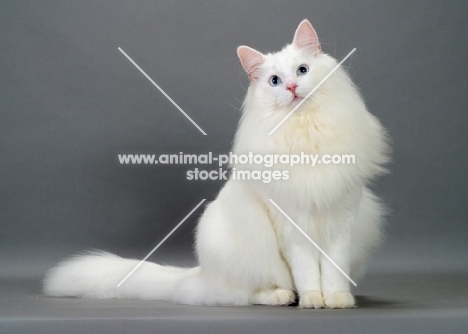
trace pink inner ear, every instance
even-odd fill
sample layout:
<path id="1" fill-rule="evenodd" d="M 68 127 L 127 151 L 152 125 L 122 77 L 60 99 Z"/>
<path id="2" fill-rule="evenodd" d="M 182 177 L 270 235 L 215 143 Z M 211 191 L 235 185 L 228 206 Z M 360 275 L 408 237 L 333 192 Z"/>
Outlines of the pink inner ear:
<path id="1" fill-rule="evenodd" d="M 260 67 L 264 63 L 265 58 L 263 54 L 249 47 L 245 46 L 241 46 L 237 49 L 237 53 L 243 67 L 247 73 L 249 77 L 249 79 L 253 81 L 257 78 L 257 74 Z"/>
<path id="2" fill-rule="evenodd" d="M 316 32 L 308 20 L 303 20 L 299 25 L 295 33 L 293 41 L 293 45 L 299 48 L 304 48 L 311 52 L 315 54 L 319 53 L 321 51 L 321 47 L 319 43 L 318 37 Z"/>

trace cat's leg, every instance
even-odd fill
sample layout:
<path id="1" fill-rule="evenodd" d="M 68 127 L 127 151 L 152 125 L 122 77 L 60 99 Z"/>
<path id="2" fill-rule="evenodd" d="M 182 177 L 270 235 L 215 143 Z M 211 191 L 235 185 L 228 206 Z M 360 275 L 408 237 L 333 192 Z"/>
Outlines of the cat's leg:
<path id="1" fill-rule="evenodd" d="M 321 267 L 322 289 L 322 294 L 324 299 L 325 307 L 330 308 L 350 308 L 355 306 L 355 301 L 353 296 L 350 291 L 350 284 L 348 280 L 329 260 L 322 256 Z M 349 275 L 350 270 L 350 257 L 351 237 L 345 233 L 341 233 L 338 237 L 337 235 L 328 249 L 327 248 L 327 253 L 332 260 L 346 273 Z"/>
<path id="2" fill-rule="evenodd" d="M 256 292 L 252 295 L 252 303 L 255 304 L 275 306 L 285 306 L 291 304 L 295 301 L 296 297 L 295 293 L 291 290 L 287 289 L 273 289 L 269 290 L 263 290 Z"/>
<path id="3" fill-rule="evenodd" d="M 329 218 L 329 224 L 331 227 L 329 231 L 330 237 L 325 251 L 337 266 L 349 276 L 351 267 L 351 257 L 353 245 L 353 237 L 355 234 L 357 214 L 361 200 L 361 189 L 359 189 L 350 194 L 344 203 L 337 207 Z M 322 256 L 321 263 L 322 294 L 324 299 L 325 307 L 330 308 L 350 308 L 355 306 L 355 300 L 350 290 L 350 282 L 347 277 L 340 272 L 334 264 L 324 256 Z"/>
<path id="4" fill-rule="evenodd" d="M 296 288 L 300 297 L 299 300 L 299 308 L 312 308 L 316 309 L 324 307 L 324 302 L 322 296 L 321 278 L 319 262 L 319 256 L 313 246 L 312 244 L 306 244 L 303 240 L 290 244 L 286 251 L 289 264 L 291 268 Z"/>
<path id="5" fill-rule="evenodd" d="M 324 307 L 324 302 L 322 296 L 320 265 L 320 254 L 314 246 L 276 209 L 270 208 L 269 213 L 273 226 L 276 232 L 281 252 L 291 271 L 295 287 L 299 297 L 299 308 L 314 308 L 316 309 Z M 307 217 L 307 213 L 297 213 L 291 217 L 298 225 L 304 227 L 313 225 L 311 221 L 303 217 Z"/>
<path id="6" fill-rule="evenodd" d="M 324 307 L 324 303 L 322 295 L 320 264 L 320 254 L 318 250 L 275 208 L 270 208 L 269 214 L 277 235 L 280 249 L 283 256 L 288 264 L 293 276 L 294 284 L 299 297 L 299 308 L 314 308 L 316 309 Z M 314 222 L 310 218 L 306 212 L 298 213 L 291 214 L 291 218 L 309 235 L 314 239 L 316 239 L 312 229 L 308 230 L 307 226 L 313 226 Z"/>

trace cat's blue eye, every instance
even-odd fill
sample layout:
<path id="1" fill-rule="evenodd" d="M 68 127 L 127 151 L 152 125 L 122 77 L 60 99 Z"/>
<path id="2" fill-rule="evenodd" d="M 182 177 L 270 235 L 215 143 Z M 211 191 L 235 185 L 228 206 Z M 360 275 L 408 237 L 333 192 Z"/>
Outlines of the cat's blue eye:
<path id="1" fill-rule="evenodd" d="M 282 82 L 280 77 L 276 75 L 272 75 L 274 76 L 271 76 L 269 81 L 270 85 L 274 87 L 279 85 Z"/>
<path id="2" fill-rule="evenodd" d="M 300 75 L 304 75 L 308 73 L 309 69 L 307 65 L 303 64 L 304 65 L 300 65 L 297 70 L 297 74 Z"/>

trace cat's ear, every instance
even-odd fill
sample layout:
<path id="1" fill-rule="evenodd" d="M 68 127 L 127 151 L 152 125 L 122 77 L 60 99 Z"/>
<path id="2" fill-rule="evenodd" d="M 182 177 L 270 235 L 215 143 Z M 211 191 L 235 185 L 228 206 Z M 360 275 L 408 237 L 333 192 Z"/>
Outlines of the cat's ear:
<path id="1" fill-rule="evenodd" d="M 293 41 L 293 45 L 301 49 L 305 49 L 312 54 L 315 55 L 319 54 L 321 52 L 321 48 L 316 31 L 314 29 L 309 21 L 306 19 L 301 22 L 296 30 Z"/>
<path id="2" fill-rule="evenodd" d="M 265 56 L 261 53 L 247 46 L 241 46 L 237 48 L 237 53 L 243 67 L 247 73 L 250 80 L 254 81 L 258 78 L 257 74 L 260 67 L 265 60 Z"/>

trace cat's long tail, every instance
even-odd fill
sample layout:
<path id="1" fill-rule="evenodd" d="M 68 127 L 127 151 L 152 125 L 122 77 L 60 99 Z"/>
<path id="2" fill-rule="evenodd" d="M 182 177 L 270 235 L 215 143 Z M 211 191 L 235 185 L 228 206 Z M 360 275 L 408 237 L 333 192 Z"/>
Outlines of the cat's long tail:
<path id="1" fill-rule="evenodd" d="M 119 298 L 165 300 L 174 300 L 180 283 L 184 279 L 198 276 L 200 271 L 199 267 L 191 268 L 183 268 L 164 266 L 153 263 L 145 262 L 124 282 L 119 287 L 117 286 L 137 265 L 141 261 L 128 259 L 104 252 L 92 252 L 77 256 L 63 262 L 48 272 L 44 282 L 44 294 L 51 296 L 64 297 L 68 296 L 88 298 Z"/>

